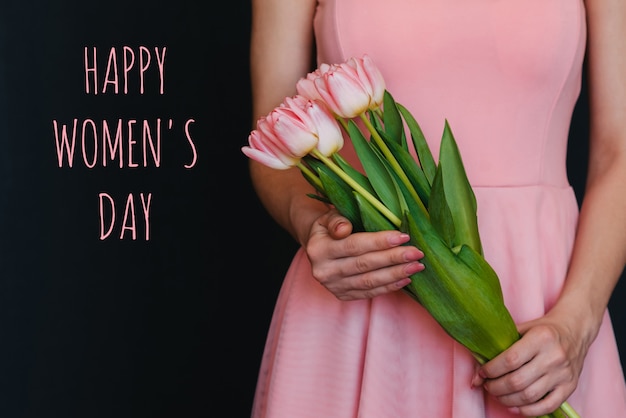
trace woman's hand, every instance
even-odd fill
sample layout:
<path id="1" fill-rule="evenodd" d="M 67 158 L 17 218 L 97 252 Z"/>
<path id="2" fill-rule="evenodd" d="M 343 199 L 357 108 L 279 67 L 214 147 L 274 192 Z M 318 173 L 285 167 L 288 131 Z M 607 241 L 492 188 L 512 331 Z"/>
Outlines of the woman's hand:
<path id="1" fill-rule="evenodd" d="M 399 231 L 363 232 L 352 233 L 352 226 L 348 219 L 342 216 L 335 210 L 331 210 L 317 219 L 312 225 L 305 249 L 312 266 L 312 273 L 317 280 L 340 300 L 352 300 L 369 298 L 398 290 L 410 283 L 409 276 L 424 269 L 424 265 L 418 261 L 425 255 L 421 251 L 413 246 L 402 245 L 409 241 L 409 236 Z"/>
<path id="2" fill-rule="evenodd" d="M 583 337 L 581 323 L 577 324 L 575 319 L 565 317 L 565 313 L 551 312 L 541 318 L 521 324 L 518 328 L 522 338 L 508 349 L 478 369 L 472 384 L 476 386 L 482 386 L 513 412 L 528 416 L 540 416 L 554 412 L 575 391 L 591 339 Z"/>

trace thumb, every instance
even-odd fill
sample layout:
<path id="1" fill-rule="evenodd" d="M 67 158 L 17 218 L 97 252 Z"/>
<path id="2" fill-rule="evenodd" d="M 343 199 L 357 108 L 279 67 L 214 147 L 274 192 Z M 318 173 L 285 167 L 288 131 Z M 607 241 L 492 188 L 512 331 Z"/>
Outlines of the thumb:
<path id="1" fill-rule="evenodd" d="M 327 220 L 327 226 L 328 232 L 331 237 L 335 239 L 341 239 L 346 237 L 352 233 L 353 227 L 351 223 L 347 218 L 342 216 L 335 208 L 328 213 Z"/>

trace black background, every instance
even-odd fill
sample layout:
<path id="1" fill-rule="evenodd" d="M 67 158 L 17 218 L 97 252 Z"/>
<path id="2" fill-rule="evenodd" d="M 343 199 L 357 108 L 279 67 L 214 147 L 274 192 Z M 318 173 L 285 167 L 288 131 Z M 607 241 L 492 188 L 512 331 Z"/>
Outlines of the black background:
<path id="1" fill-rule="evenodd" d="M 240 150 L 251 127 L 248 61 L 250 2 L 239 0 L 218 4 L 195 1 L 2 1 L 0 12 L 0 301 L 0 417 L 5 418 L 248 417 L 264 340 L 281 279 L 296 248 L 288 236 L 259 207 L 247 176 L 247 162 Z M 67 124 L 74 119 L 101 121 L 173 119 L 175 127 L 162 135 L 161 167 L 134 168 L 98 165 L 90 170 L 78 158 L 72 168 L 58 166 L 52 120 Z M 137 64 L 128 81 L 129 93 L 86 94 L 84 84 L 83 49 L 97 47 L 101 82 L 110 50 L 125 47 L 167 48 L 165 64 L 165 94 L 159 94 L 155 60 L 146 74 L 144 95 L 140 93 Z M 583 94 L 573 123 L 570 165 L 573 184 L 582 196 L 585 166 L 586 100 Z M 119 224 L 108 239 L 99 239 L 98 193 L 114 196 Z M 135 196 L 138 237 L 119 239 L 122 211 L 128 194 Z M 625 347 L 624 285 L 620 284 L 611 305 L 620 345 Z M 181 126 L 188 119 L 196 120 L 190 131 L 199 156 L 196 166 L 188 170 L 182 167 L 192 159 Z M 152 193 L 150 239 L 145 239 L 139 193 Z"/>

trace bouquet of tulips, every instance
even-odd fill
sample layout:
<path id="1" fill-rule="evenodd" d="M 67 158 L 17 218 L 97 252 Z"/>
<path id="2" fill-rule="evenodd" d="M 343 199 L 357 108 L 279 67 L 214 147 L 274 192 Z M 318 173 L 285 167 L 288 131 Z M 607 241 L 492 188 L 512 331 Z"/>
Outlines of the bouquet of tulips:
<path id="1" fill-rule="evenodd" d="M 521 338 L 515 324 L 504 303 L 499 278 L 483 256 L 477 221 L 477 204 L 449 123 L 445 122 L 437 163 L 433 157 L 419 125 L 407 109 L 395 101 L 385 85 L 384 78 L 369 56 L 365 55 L 361 58 L 351 58 L 340 64 L 324 64 L 297 82 L 297 95 L 290 97 L 264 117 L 259 118 L 242 151 L 246 156 L 275 169 L 297 167 L 318 192 L 312 198 L 321 199 L 335 207 L 352 222 L 355 230 L 372 231 L 395 229 L 408 233 L 412 244 L 423 251 L 425 270 L 414 274 L 422 277 L 405 286 L 404 291 L 425 308 L 450 336 L 467 348 L 481 364 L 493 358 Z M 344 144 L 344 132 L 351 141 L 365 173 L 351 166 L 339 153 Z M 558 410 L 542 418 L 581 418 L 565 401 Z"/>

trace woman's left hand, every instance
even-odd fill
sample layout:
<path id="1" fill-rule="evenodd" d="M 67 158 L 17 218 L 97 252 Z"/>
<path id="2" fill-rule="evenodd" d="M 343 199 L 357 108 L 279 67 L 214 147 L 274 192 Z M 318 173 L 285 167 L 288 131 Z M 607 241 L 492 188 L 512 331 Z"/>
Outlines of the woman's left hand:
<path id="1" fill-rule="evenodd" d="M 539 416 L 549 414 L 557 410 L 576 388 L 586 354 L 590 345 L 582 335 L 582 327 L 564 313 L 552 312 L 541 318 L 518 325 L 518 329 L 522 338 L 502 353 L 477 369 L 472 385 L 481 386 L 513 412 L 528 416 Z"/>

